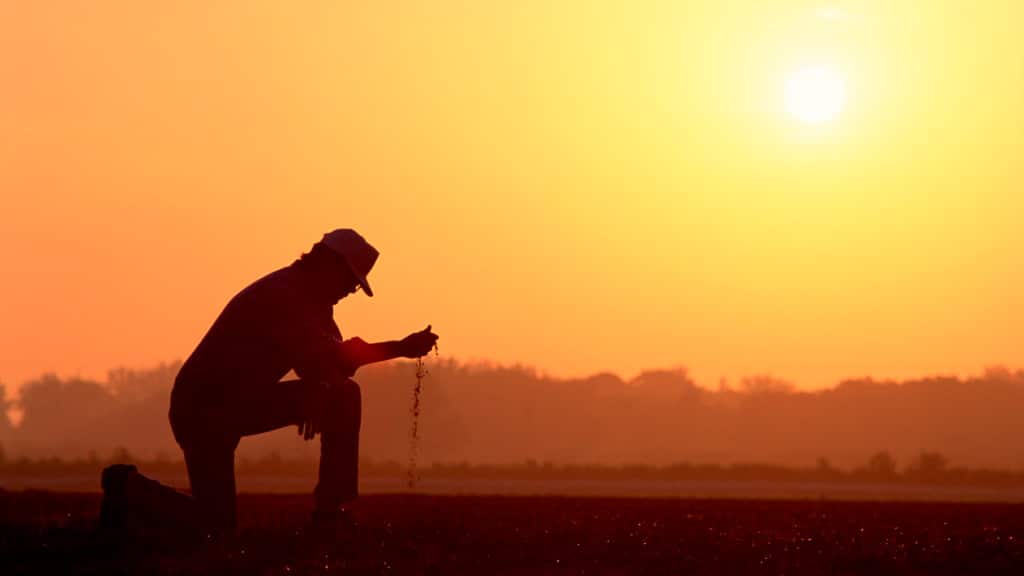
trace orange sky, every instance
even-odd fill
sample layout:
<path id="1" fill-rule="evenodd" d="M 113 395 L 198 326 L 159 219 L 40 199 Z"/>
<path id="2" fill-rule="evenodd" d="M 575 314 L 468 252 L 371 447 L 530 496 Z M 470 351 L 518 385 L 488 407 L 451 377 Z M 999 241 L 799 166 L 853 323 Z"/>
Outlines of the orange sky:
<path id="1" fill-rule="evenodd" d="M 346 299 L 335 310 L 344 334 L 385 340 L 433 323 L 448 357 L 528 363 L 557 376 L 611 370 L 628 377 L 641 369 L 686 365 L 704 385 L 765 372 L 814 388 L 851 376 L 897 377 L 975 372 L 990 364 L 1024 365 L 1020 215 L 1024 206 L 1020 166 L 1024 140 L 1024 3 L 1017 2 L 585 1 L 519 0 L 488 2 L 267 3 L 3 2 L 0 10 L 0 381 L 15 385 L 45 370 L 96 377 L 117 365 L 142 366 L 186 356 L 230 296 L 256 277 L 288 263 L 331 227 L 355 227 L 383 252 L 371 279 L 378 297 Z M 790 71 L 822 62 L 842 72 L 847 86 L 847 106 L 833 122 L 809 127 L 786 115 L 780 97 Z"/>

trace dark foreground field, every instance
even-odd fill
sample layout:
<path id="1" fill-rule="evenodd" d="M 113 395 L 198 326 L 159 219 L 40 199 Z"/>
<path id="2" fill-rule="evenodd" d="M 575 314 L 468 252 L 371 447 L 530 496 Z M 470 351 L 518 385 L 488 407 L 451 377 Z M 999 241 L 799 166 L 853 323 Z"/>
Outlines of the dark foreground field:
<path id="1" fill-rule="evenodd" d="M 665 500 L 643 499 L 375 495 L 362 498 L 353 511 L 359 529 L 348 539 L 320 548 L 303 537 L 308 497 L 283 495 L 243 495 L 240 500 L 240 538 L 234 546 L 173 553 L 152 547 L 128 553 L 94 534 L 99 495 L 0 491 L 0 574 L 180 574 L 791 574 L 1024 574 L 1024 505 L 985 504 L 735 500 Z"/>

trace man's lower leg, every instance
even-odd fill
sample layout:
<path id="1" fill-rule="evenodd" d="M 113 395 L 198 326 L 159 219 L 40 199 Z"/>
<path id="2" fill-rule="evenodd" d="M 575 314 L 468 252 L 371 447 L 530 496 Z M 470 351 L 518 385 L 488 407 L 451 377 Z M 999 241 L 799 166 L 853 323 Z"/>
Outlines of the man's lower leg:
<path id="1" fill-rule="evenodd" d="M 358 495 L 358 478 L 359 434 L 361 422 L 361 395 L 358 385 L 350 379 L 333 385 L 330 394 L 328 418 L 321 436 L 321 457 L 319 471 L 319 481 L 314 493 L 315 509 L 324 512 L 337 510 L 345 503 L 355 499 Z"/>

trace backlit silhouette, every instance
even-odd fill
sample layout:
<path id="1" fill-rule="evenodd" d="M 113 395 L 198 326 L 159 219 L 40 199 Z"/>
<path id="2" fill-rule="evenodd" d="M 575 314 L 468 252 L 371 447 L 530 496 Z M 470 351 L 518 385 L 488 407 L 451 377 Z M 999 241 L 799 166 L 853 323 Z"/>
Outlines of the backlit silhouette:
<path id="1" fill-rule="evenodd" d="M 415 358 L 426 354 L 438 339 L 429 326 L 400 340 L 372 343 L 356 338 L 344 340 L 333 318 L 333 306 L 341 299 L 361 289 L 370 297 L 373 293 L 366 279 L 379 253 L 355 231 L 341 228 L 329 233 L 291 265 L 271 273 L 242 290 L 228 304 L 177 375 L 171 397 L 170 420 L 174 435 L 183 451 L 193 494 L 204 526 L 220 532 L 231 532 L 236 524 L 234 454 L 240 438 L 294 425 L 307 441 L 321 435 L 319 478 L 314 494 L 313 526 L 329 529 L 341 518 L 343 504 L 357 497 L 361 396 L 359 386 L 352 378 L 359 366 L 400 357 Z M 280 381 L 292 369 L 300 378 Z"/>

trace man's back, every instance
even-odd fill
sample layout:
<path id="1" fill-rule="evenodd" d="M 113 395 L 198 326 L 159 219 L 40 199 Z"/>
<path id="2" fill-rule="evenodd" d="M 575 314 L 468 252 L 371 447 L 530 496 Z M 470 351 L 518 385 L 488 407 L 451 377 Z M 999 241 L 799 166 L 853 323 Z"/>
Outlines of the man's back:
<path id="1" fill-rule="evenodd" d="M 333 320 L 331 303 L 316 300 L 308 287 L 309 282 L 296 264 L 274 271 L 251 284 L 232 298 L 179 372 L 174 385 L 174 401 L 185 403 L 227 401 L 239 394 L 244 394 L 244 387 L 274 384 L 292 369 L 301 372 L 309 369 L 303 351 L 317 348 L 316 341 L 340 340 L 340 333 Z"/>

